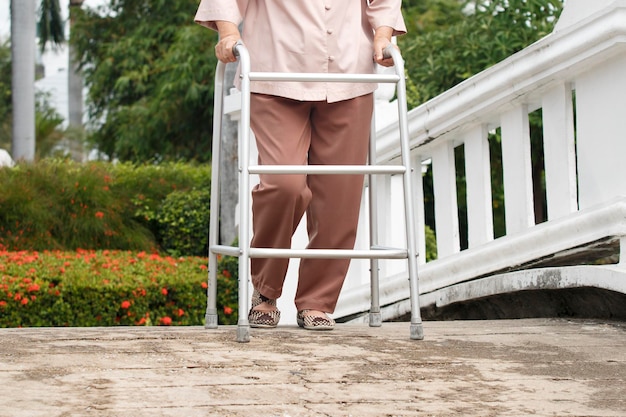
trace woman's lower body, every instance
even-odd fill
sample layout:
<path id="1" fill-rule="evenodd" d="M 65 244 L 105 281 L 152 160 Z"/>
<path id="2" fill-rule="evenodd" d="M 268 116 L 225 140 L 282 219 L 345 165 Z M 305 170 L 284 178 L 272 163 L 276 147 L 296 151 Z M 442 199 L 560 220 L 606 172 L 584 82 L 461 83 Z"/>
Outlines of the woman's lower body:
<path id="1" fill-rule="evenodd" d="M 334 103 L 323 101 L 298 101 L 269 95 L 251 94 L 251 127 L 256 137 L 260 165 L 364 165 L 367 159 L 373 104 L 372 94 Z M 251 246 L 259 248 L 290 248 L 292 237 L 302 217 L 306 212 L 309 240 L 308 249 L 352 249 L 355 242 L 363 184 L 363 175 L 315 175 L 260 175 L 260 182 L 252 192 L 253 234 Z M 305 259 L 301 259 L 295 302 L 298 312 L 310 310 L 333 313 L 350 263 L 349 259 Z M 277 299 L 281 295 L 289 260 L 281 258 L 252 258 L 251 263 L 252 286 L 266 299 Z"/>

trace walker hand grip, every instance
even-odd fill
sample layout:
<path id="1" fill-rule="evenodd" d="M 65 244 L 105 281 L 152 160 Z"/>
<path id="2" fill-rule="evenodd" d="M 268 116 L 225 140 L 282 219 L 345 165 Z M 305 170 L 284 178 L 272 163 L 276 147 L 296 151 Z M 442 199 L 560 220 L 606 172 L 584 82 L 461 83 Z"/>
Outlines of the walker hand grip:
<path id="1" fill-rule="evenodd" d="M 243 43 L 241 39 L 240 38 L 233 46 L 232 51 L 235 57 L 239 57 L 240 55 L 238 48 L 239 46 L 243 46 Z"/>

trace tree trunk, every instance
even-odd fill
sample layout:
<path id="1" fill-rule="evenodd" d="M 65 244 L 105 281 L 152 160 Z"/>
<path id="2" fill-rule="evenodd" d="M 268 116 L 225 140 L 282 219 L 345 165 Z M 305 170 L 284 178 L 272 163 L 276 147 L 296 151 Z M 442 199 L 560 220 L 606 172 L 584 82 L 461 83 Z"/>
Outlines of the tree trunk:
<path id="1" fill-rule="evenodd" d="M 12 92 L 13 114 L 12 139 L 12 154 L 14 160 L 34 161 L 35 155 L 35 69 L 36 33 L 36 5 L 35 0 L 11 0 L 11 39 L 12 61 Z"/>
<path id="2" fill-rule="evenodd" d="M 84 158 L 82 142 L 83 122 L 83 80 L 79 70 L 73 45 L 70 41 L 68 44 L 68 99 L 69 127 L 76 135 L 68 143 L 72 158 L 81 162 Z M 84 0 L 70 0 L 69 5 L 69 15 L 70 35 L 75 17 L 75 11 L 82 6 Z"/>

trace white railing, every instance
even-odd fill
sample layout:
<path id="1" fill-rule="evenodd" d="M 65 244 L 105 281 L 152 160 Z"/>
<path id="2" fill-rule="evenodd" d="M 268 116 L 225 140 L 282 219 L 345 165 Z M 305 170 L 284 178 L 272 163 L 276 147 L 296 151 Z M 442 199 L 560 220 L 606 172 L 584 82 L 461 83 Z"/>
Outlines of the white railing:
<path id="1" fill-rule="evenodd" d="M 471 78 L 410 112 L 409 126 L 414 167 L 429 162 L 433 178 L 438 259 L 427 263 L 422 259 L 420 274 L 421 305 L 442 305 L 501 292 L 538 288 L 537 276 L 546 274 L 546 269 L 527 270 L 522 274 L 501 274 L 543 258 L 606 238 L 622 239 L 622 250 L 626 233 L 626 1 L 604 1 L 568 0 L 560 22 L 553 33 L 497 65 Z M 547 221 L 536 225 L 532 182 L 529 113 L 541 109 L 544 141 L 545 191 L 547 202 Z M 407 312 L 407 281 L 403 265 L 393 261 L 381 261 L 381 305 L 389 305 L 382 319 L 394 318 Z M 494 238 L 490 155 L 487 138 L 496 128 L 501 134 L 506 236 Z M 337 317 L 348 317 L 368 310 L 367 265 L 353 265 L 336 313 Z M 382 231 L 391 242 L 402 241 L 401 189 L 394 178 L 382 179 L 381 190 L 385 224 Z M 559 268 L 560 280 L 540 283 L 548 288 L 591 285 L 626 292 L 626 277 L 618 278 L 614 272 L 624 266 L 625 262 L 611 268 L 604 282 L 589 284 L 585 279 L 598 281 L 599 271 L 580 275 L 580 269 Z M 464 146 L 467 206 L 467 249 L 461 250 L 456 182 L 454 148 Z M 398 156 L 397 127 L 392 123 L 378 131 L 379 163 L 391 163 Z M 417 180 L 419 252 L 425 253 L 423 191 L 421 181 Z M 575 273 L 576 279 L 563 278 Z"/>
<path id="2" fill-rule="evenodd" d="M 420 264 L 420 301 L 422 306 L 447 304 L 502 292 L 544 287 L 598 286 L 626 293 L 625 260 L 614 266 L 596 267 L 590 274 L 587 268 L 528 269 L 523 266 L 537 260 L 606 238 L 618 239 L 623 252 L 626 245 L 626 81 L 626 0 L 568 0 L 554 32 L 522 51 L 409 112 L 409 127 L 416 188 L 414 193 L 417 210 L 419 252 L 425 253 L 423 189 L 420 169 L 426 162 L 432 168 L 438 259 Z M 380 245 L 403 247 L 405 241 L 401 176 L 381 177 L 379 183 Z M 409 312 L 407 262 L 387 260 L 379 262 L 383 319 L 394 318 Z M 529 124 L 529 113 L 539 109 L 542 115 L 544 143 L 545 191 L 547 202 L 547 221 L 536 225 L 534 215 Z M 353 260 L 334 317 L 339 318 L 354 317 L 369 310 L 369 261 Z M 494 239 L 491 176 L 488 134 L 498 129 L 501 133 L 506 235 Z M 387 112 L 387 102 L 377 107 L 378 164 L 393 164 L 399 156 L 397 124 Z M 461 249 L 456 182 L 454 148 L 463 145 L 467 204 L 467 249 Z M 298 259 L 291 262 L 282 298 L 278 300 L 284 324 L 295 323 L 295 309 L 292 302 L 296 287 Z M 294 238 L 294 248 L 303 248 L 307 242 L 305 225 L 300 225 Z M 358 230 L 357 247 L 367 248 L 368 227 L 365 221 Z M 234 97 L 225 104 L 227 112 L 236 118 L 238 98 Z M 362 215 L 368 209 L 364 201 Z"/>

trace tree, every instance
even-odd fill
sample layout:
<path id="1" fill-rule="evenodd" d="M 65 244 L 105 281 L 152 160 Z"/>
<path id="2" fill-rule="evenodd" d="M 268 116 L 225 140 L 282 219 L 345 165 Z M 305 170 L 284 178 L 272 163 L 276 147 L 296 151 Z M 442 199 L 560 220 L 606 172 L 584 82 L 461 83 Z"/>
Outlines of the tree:
<path id="1" fill-rule="evenodd" d="M 61 45 L 65 42 L 64 25 L 60 10 L 59 0 L 40 0 L 39 13 L 39 19 L 37 23 L 37 34 L 39 41 L 40 51 L 43 52 L 47 44 L 51 42 L 53 49 Z"/>
<path id="2" fill-rule="evenodd" d="M 89 90 L 88 111 L 90 123 L 96 128 L 90 138 L 95 147 L 110 158 L 135 161 L 178 159 L 208 161 L 210 157 L 215 60 L 213 51 L 216 35 L 194 23 L 193 19 L 197 6 L 197 0 L 182 0 L 174 2 L 163 0 L 118 0 L 110 3 L 108 10 L 102 12 L 86 9 L 78 11 L 71 38 Z"/>
<path id="3" fill-rule="evenodd" d="M 64 136 L 64 132 L 59 128 L 63 122 L 62 116 L 50 105 L 49 98 L 49 94 L 44 94 L 38 93 L 36 99 L 36 158 L 39 159 L 43 157 L 56 155 L 63 156 L 63 152 L 57 148 Z"/>
<path id="4" fill-rule="evenodd" d="M 424 25 L 425 29 L 416 36 L 405 36 L 398 39 L 407 63 L 409 77 L 416 86 L 421 99 L 425 101 L 443 92 L 471 76 L 488 68 L 550 33 L 562 9 L 563 0 L 484 0 L 476 1 L 430 0 L 426 9 L 416 9 L 417 6 L 408 6 L 410 13 L 417 11 L 415 18 L 417 22 L 426 21 L 441 22 L 442 18 L 437 14 L 433 14 L 433 10 L 439 10 L 439 14 L 452 16 L 451 24 Z M 437 5 L 438 9 L 432 9 L 430 5 Z"/>
<path id="5" fill-rule="evenodd" d="M 63 117 L 50 105 L 49 95 L 38 91 L 35 97 L 35 117 L 36 159 L 54 154 L 56 148 L 60 141 L 67 133 L 60 129 L 63 122 Z M 0 149 L 10 149 L 11 141 L 12 109 L 11 72 L 11 49 L 7 41 L 3 44 L 0 44 Z"/>
<path id="6" fill-rule="evenodd" d="M 11 0 L 11 36 L 12 58 L 12 93 L 13 106 L 12 145 L 12 155 L 14 160 L 23 159 L 29 161 L 34 160 L 35 154 L 35 93 L 34 89 L 35 75 L 35 21 L 33 17 L 35 13 L 35 0 Z"/>
<path id="7" fill-rule="evenodd" d="M 69 124 L 68 131 L 73 132 L 79 136 L 79 140 L 68 140 L 67 144 L 71 151 L 74 160 L 79 160 L 83 159 L 82 139 L 84 134 L 83 123 L 83 81 L 77 61 L 74 45 L 70 42 L 68 54 L 68 122 Z M 69 14 L 70 36 L 74 29 L 73 28 L 76 13 L 82 6 L 84 0 L 69 0 Z"/>
<path id="8" fill-rule="evenodd" d="M 12 137 L 12 153 L 15 160 L 23 159 L 29 161 L 35 160 L 35 92 L 34 88 L 35 76 L 35 41 L 36 29 L 35 14 L 36 4 L 35 0 L 11 0 L 11 34 L 12 62 L 12 106 L 13 114 Z M 43 51 L 48 41 L 58 46 L 63 40 L 63 26 L 60 16 L 58 0 L 42 0 L 40 10 L 40 19 L 38 27 L 40 34 L 40 46 Z"/>
<path id="9" fill-rule="evenodd" d="M 11 135 L 12 101 L 12 96 L 11 91 L 12 87 L 11 82 L 12 77 L 11 66 L 11 49 L 7 40 L 0 44 L 0 149 L 10 149 L 12 133 Z"/>

